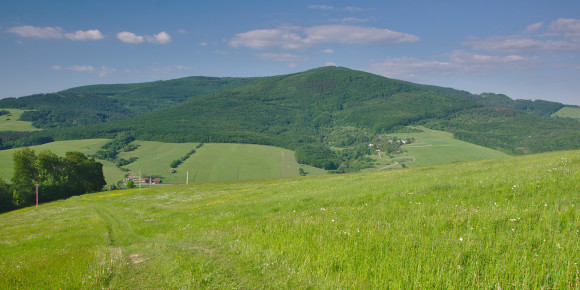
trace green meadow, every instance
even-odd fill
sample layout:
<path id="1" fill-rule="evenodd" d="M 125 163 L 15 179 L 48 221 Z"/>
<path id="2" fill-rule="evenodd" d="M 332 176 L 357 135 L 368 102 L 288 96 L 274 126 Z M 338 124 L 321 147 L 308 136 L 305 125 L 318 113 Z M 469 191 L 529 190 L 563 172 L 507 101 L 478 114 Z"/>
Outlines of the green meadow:
<path id="1" fill-rule="evenodd" d="M 289 150 L 270 146 L 247 144 L 219 144 L 213 143 L 205 144 L 196 150 L 197 143 L 165 143 L 146 141 L 134 141 L 140 146 L 135 151 L 120 153 L 121 158 L 137 157 L 139 159 L 124 167 L 131 170 L 133 174 L 138 174 L 140 168 L 143 175 L 163 176 L 163 182 L 171 184 L 185 184 L 189 170 L 189 183 L 202 182 L 210 182 L 267 178 L 299 176 L 298 168 L 302 166 L 308 174 L 315 175 L 325 174 L 326 171 L 309 166 L 299 165 L 294 158 L 294 152 Z M 175 173 L 169 173 L 171 161 L 183 156 L 192 149 L 196 149 L 195 153 L 177 168 Z"/>
<path id="2" fill-rule="evenodd" d="M 41 129 L 39 129 L 32 126 L 32 122 L 22 121 L 17 121 L 25 110 L 13 109 L 1 109 L 6 110 L 10 112 L 10 114 L 0 116 L 0 131 L 37 131 Z"/>
<path id="3" fill-rule="evenodd" d="M 0 289 L 29 288 L 371 288 L 540 288 L 579 289 L 580 282 L 580 150 L 366 173 L 285 178 L 158 187 L 104 192 L 84 195 L 0 215 Z"/>
<path id="4" fill-rule="evenodd" d="M 406 163 L 409 166 L 421 166 L 438 164 L 442 164 L 461 161 L 469 161 L 508 157 L 508 154 L 495 150 L 477 145 L 454 139 L 452 134 L 447 132 L 433 130 L 422 127 L 423 132 L 415 133 L 406 133 L 404 137 L 411 138 L 415 138 L 415 142 L 411 144 L 403 146 L 407 153 L 415 158 L 415 161 Z"/>
<path id="5" fill-rule="evenodd" d="M 259 145 L 243 144 L 205 144 L 200 148 L 193 155 L 177 168 L 175 173 L 169 173 L 170 162 L 179 158 L 196 147 L 200 143 L 167 143 L 148 141 L 134 141 L 139 146 L 136 150 L 119 154 L 119 157 L 126 159 L 137 157 L 136 161 L 124 167 L 130 170 L 129 174 L 138 175 L 140 169 L 142 176 L 161 176 L 164 183 L 175 184 L 185 184 L 187 172 L 189 170 L 189 182 L 208 182 L 263 178 L 286 177 L 299 176 L 299 166 L 309 175 L 315 175 L 326 174 L 324 170 L 296 163 L 293 151 L 276 147 Z M 85 154 L 95 154 L 109 139 L 88 139 L 86 140 L 61 141 L 30 147 L 37 152 L 48 150 L 62 156 L 68 151 L 79 151 Z M 0 176 L 5 180 L 10 180 L 13 174 L 12 156 L 17 149 L 0 150 Z M 123 179 L 125 174 L 111 162 L 99 160 L 103 165 L 104 174 L 108 184 L 114 184 Z"/>
<path id="6" fill-rule="evenodd" d="M 570 118 L 578 120 L 580 120 L 580 108 L 578 107 L 571 107 L 567 106 L 562 108 L 552 115 L 552 117 L 557 117 Z"/>

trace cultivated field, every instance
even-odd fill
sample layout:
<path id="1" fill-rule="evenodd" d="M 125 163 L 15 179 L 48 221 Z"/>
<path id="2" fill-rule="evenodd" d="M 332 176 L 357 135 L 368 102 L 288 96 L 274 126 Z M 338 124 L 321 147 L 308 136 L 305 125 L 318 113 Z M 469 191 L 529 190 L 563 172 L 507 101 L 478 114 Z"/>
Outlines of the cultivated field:
<path id="1" fill-rule="evenodd" d="M 580 282 L 580 150 L 518 157 L 369 173 L 289 178 L 146 188 L 141 190 L 123 190 L 90 194 L 42 205 L 36 210 L 32 207 L 0 215 L 0 289 L 29 288 L 290 288 L 538 288 L 579 289 Z"/>
<path id="2" fill-rule="evenodd" d="M 177 184 L 185 184 L 187 171 L 189 171 L 189 182 L 209 182 L 297 176 L 299 175 L 298 168 L 302 166 L 306 172 L 312 175 L 326 174 L 326 171 L 308 166 L 296 164 L 293 151 L 276 147 L 250 144 L 205 144 L 196 150 L 194 154 L 176 169 L 176 173 L 169 173 L 169 166 L 172 160 L 177 159 L 196 147 L 199 143 L 166 143 L 143 141 L 133 142 L 140 145 L 138 149 L 134 151 L 122 153 L 120 157 L 127 159 L 131 157 L 138 157 L 137 161 L 126 166 L 133 173 L 138 173 L 140 167 L 143 175 L 152 175 L 163 176 L 164 183 Z"/>
<path id="3" fill-rule="evenodd" d="M 138 175 L 140 168 L 142 176 L 161 176 L 164 183 L 175 184 L 186 184 L 186 173 L 189 169 L 190 175 L 189 182 L 208 182 L 263 178 L 299 176 L 298 168 L 301 167 L 310 175 L 326 174 L 325 170 L 297 164 L 294 157 L 294 152 L 289 150 L 270 146 L 243 144 L 205 144 L 200 148 L 187 160 L 177 168 L 176 173 L 169 173 L 170 162 L 177 159 L 196 147 L 200 143 L 167 143 L 147 141 L 134 141 L 139 146 L 136 150 L 119 154 L 119 157 L 126 159 L 137 156 L 138 160 L 124 167 L 131 170 L 130 174 Z M 95 154 L 109 139 L 88 139 L 86 140 L 62 141 L 29 147 L 38 152 L 49 150 L 62 157 L 68 151 L 79 151 L 85 154 Z M 18 149 L 0 150 L 0 177 L 7 181 L 11 179 L 13 170 L 12 155 Z M 123 179 L 125 173 L 109 161 L 97 160 L 102 163 L 105 176 L 108 184 L 114 184 Z"/>
<path id="4" fill-rule="evenodd" d="M 22 121 L 17 121 L 25 110 L 13 109 L 0 109 L 1 110 L 6 110 L 10 112 L 10 114 L 0 116 L 0 131 L 36 131 L 41 130 L 32 126 L 32 122 Z"/>
<path id="5" fill-rule="evenodd" d="M 580 108 L 576 107 L 564 107 L 552 115 L 554 117 L 558 117 L 571 118 L 576 119 L 580 121 Z"/>
<path id="6" fill-rule="evenodd" d="M 408 162 L 407 166 L 421 166 L 428 165 L 443 164 L 460 161 L 470 161 L 508 157 L 508 154 L 495 150 L 477 145 L 454 139 L 452 134 L 447 132 L 432 130 L 422 127 L 420 128 L 425 132 L 415 133 L 407 133 L 404 137 L 412 137 L 416 139 L 415 143 L 402 146 L 412 156 L 417 159 L 413 162 Z"/>

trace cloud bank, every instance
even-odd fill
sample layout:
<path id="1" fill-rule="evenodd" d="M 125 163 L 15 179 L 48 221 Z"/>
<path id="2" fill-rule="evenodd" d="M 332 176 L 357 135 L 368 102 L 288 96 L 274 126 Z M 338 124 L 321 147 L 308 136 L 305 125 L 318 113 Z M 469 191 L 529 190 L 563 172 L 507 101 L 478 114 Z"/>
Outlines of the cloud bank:
<path id="1" fill-rule="evenodd" d="M 228 42 L 229 46 L 236 48 L 241 48 L 241 47 L 260 50 L 275 48 L 280 48 L 288 50 L 304 50 L 312 46 L 319 44 L 328 44 L 333 43 L 355 45 L 392 45 L 402 43 L 413 43 L 419 41 L 419 37 L 414 35 L 393 31 L 387 29 L 370 27 L 343 25 L 322 25 L 303 28 L 299 27 L 285 27 L 273 29 L 262 29 L 254 30 L 238 34 Z"/>

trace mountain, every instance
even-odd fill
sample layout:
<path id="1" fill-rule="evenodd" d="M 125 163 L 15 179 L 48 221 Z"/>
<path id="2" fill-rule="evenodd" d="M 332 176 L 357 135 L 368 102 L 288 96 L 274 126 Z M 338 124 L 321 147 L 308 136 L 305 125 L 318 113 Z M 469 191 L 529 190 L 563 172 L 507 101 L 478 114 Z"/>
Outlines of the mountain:
<path id="1" fill-rule="evenodd" d="M 447 88 L 416 84 L 340 67 L 323 67 L 299 73 L 261 78 L 227 78 L 223 79 L 196 77 L 163 82 L 123 85 L 101 85 L 75 88 L 59 93 L 64 96 L 73 95 L 72 99 L 92 98 L 117 104 L 118 111 L 128 110 L 127 115 L 116 119 L 112 118 L 88 126 L 64 128 L 35 133 L 13 144 L 27 145 L 39 141 L 112 137 L 121 132 L 129 133 L 138 139 L 171 142 L 225 142 L 273 145 L 296 150 L 304 150 L 327 156 L 334 162 L 341 157 L 329 155 L 328 149 L 335 132 L 340 131 L 350 134 L 357 130 L 372 140 L 385 133 L 407 130 L 406 126 L 419 124 L 455 133 L 457 138 L 513 154 L 518 154 L 578 148 L 580 141 L 580 123 L 540 117 L 552 112 L 563 104 L 541 101 L 513 101 L 506 96 L 492 94 L 474 95 L 468 92 Z M 41 102 L 31 103 L 28 108 L 36 108 Z M 7 107 L 5 101 L 0 103 L 0 107 Z M 19 99 L 9 100 L 17 104 Z"/>

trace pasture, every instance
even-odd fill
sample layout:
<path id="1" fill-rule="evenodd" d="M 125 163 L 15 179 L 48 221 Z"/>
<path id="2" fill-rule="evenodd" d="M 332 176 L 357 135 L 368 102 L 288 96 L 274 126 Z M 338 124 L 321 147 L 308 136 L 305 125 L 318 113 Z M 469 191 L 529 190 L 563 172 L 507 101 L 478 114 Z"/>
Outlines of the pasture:
<path id="1" fill-rule="evenodd" d="M 41 205 L 37 211 L 32 207 L 0 215 L 0 288 L 380 288 L 580 288 L 580 181 L 580 150 L 518 157 L 368 173 L 316 176 L 158 187 L 95 193 Z"/>
<path id="2" fill-rule="evenodd" d="M 575 119 L 580 121 L 580 107 L 573 107 L 567 106 L 562 108 L 552 115 L 552 117 L 557 117 L 570 118 Z"/>
<path id="3" fill-rule="evenodd" d="M 508 157 L 508 154 L 495 150 L 455 139 L 451 133 L 433 130 L 421 127 L 424 132 L 416 133 L 406 133 L 404 137 L 415 138 L 416 142 L 408 145 L 403 145 L 403 148 L 407 150 L 408 154 L 416 158 L 414 162 L 406 162 L 407 166 L 415 167 L 420 166 L 440 164 L 462 161 L 470 161 Z"/>
<path id="4" fill-rule="evenodd" d="M 176 173 L 170 173 L 169 168 L 171 161 L 178 159 L 196 147 L 200 143 L 168 143 L 149 141 L 134 141 L 139 147 L 133 151 L 120 153 L 119 157 L 126 159 L 137 157 L 136 161 L 123 167 L 131 171 L 127 174 L 138 175 L 140 168 L 142 176 L 161 176 L 164 183 L 175 184 L 186 184 L 186 172 L 189 170 L 189 182 L 208 182 L 263 178 L 290 177 L 299 175 L 298 168 L 302 167 L 308 175 L 315 175 L 326 174 L 324 170 L 296 163 L 293 151 L 276 147 L 250 144 L 205 144 L 200 148 L 196 149 L 196 153 L 177 168 Z M 95 154 L 109 139 L 88 139 L 87 140 L 61 141 L 29 147 L 38 152 L 49 150 L 62 157 L 68 151 L 79 151 L 85 154 Z M 0 150 L 0 176 L 5 180 L 10 180 L 13 174 L 12 156 L 16 149 Z M 102 163 L 105 176 L 108 184 L 114 184 L 123 179 L 125 174 L 110 161 L 97 160 Z"/>
<path id="5" fill-rule="evenodd" d="M 0 109 L 1 110 L 6 110 L 10 112 L 10 114 L 0 116 L 0 131 L 37 131 L 42 130 L 32 126 L 32 122 L 22 121 L 17 121 L 25 110 L 15 109 Z"/>

